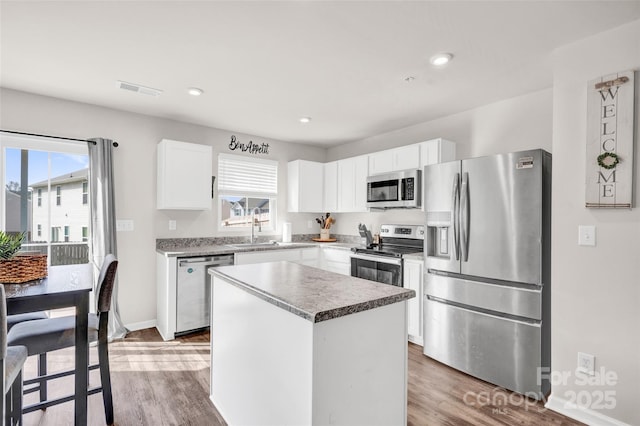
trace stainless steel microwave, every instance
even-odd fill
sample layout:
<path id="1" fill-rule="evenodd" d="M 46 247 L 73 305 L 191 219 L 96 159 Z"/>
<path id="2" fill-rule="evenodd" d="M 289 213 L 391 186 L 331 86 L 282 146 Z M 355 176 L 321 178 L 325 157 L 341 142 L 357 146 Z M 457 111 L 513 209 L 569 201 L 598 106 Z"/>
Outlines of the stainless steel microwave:
<path id="1" fill-rule="evenodd" d="M 369 176 L 367 179 L 367 207 L 384 209 L 395 208 L 421 208 L 421 170 L 413 170 L 408 170 Z"/>

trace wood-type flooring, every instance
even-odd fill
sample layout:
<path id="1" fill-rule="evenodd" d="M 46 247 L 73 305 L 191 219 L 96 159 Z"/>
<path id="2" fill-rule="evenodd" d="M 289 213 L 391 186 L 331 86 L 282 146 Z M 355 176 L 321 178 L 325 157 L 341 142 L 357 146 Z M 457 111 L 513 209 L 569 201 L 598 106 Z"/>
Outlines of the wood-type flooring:
<path id="1" fill-rule="evenodd" d="M 209 400 L 209 333 L 192 334 L 170 342 L 163 342 L 155 328 L 131 332 L 126 338 L 111 343 L 109 349 L 114 401 L 115 424 L 121 426 L 136 426 L 181 425 L 208 426 L 225 425 L 224 421 Z M 408 395 L 408 425 L 456 426 L 463 425 L 577 425 L 581 424 L 545 408 L 542 404 L 500 389 L 443 365 L 424 356 L 420 347 L 409 342 Z M 58 426 L 73 424 L 73 403 L 67 403 L 24 415 L 24 425 Z M 49 354 L 49 371 L 54 371 L 71 367 L 73 362 L 73 350 L 63 350 Z M 89 425 L 105 425 L 101 394 L 89 396 Z M 62 395 L 73 387 L 72 377 L 66 377 L 49 386 L 51 396 Z M 33 377 L 36 368 L 35 357 L 31 357 L 26 364 L 25 377 Z M 91 384 L 99 384 L 99 375 L 95 371 L 91 373 Z M 92 361 L 98 358 L 93 346 L 90 353 Z M 33 401 L 35 393 L 26 397 Z"/>

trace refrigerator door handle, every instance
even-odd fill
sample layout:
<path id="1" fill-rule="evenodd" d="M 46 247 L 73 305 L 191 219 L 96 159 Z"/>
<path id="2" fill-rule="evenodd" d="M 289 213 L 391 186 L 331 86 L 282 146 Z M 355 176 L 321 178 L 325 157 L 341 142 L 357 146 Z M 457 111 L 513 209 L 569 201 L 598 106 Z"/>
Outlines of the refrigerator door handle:
<path id="1" fill-rule="evenodd" d="M 453 245 L 455 260 L 459 260 L 460 258 L 459 220 L 460 198 L 460 188 L 459 184 L 460 180 L 460 174 L 456 173 L 454 176 L 452 192 L 453 220 L 452 219 L 453 231 Z"/>
<path id="2" fill-rule="evenodd" d="M 470 219 L 469 208 L 469 187 L 468 183 L 469 179 L 468 173 L 464 172 L 461 185 L 460 206 L 460 219 L 461 223 L 460 226 L 461 230 L 460 243 L 463 261 L 468 261 L 469 251 L 469 223 Z"/>

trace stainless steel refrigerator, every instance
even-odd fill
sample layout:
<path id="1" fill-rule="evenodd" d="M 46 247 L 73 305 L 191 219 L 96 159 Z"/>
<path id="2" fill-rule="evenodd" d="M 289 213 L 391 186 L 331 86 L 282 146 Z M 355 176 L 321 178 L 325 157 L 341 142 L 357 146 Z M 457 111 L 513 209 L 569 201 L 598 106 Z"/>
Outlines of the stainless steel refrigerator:
<path id="1" fill-rule="evenodd" d="M 443 363 L 491 383 L 539 399 L 550 392 L 548 376 L 550 365 L 550 280 L 551 154 L 540 149 L 437 164 L 425 167 L 423 178 L 426 218 L 424 312 L 424 354 Z"/>

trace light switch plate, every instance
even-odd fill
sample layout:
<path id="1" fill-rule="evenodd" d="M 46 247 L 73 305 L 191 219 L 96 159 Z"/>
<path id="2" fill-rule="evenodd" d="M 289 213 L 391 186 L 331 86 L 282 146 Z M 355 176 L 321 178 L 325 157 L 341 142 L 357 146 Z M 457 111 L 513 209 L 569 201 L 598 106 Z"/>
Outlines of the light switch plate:
<path id="1" fill-rule="evenodd" d="M 116 221 L 116 230 L 119 232 L 130 232 L 134 230 L 134 224 L 133 220 L 121 220 L 121 219 Z"/>
<path id="2" fill-rule="evenodd" d="M 177 228 L 177 224 L 176 220 L 169 220 L 168 227 L 169 230 L 176 230 Z"/>
<path id="3" fill-rule="evenodd" d="M 596 246 L 596 226 L 587 226 L 581 225 L 578 230 L 579 232 L 578 244 L 582 246 Z"/>

